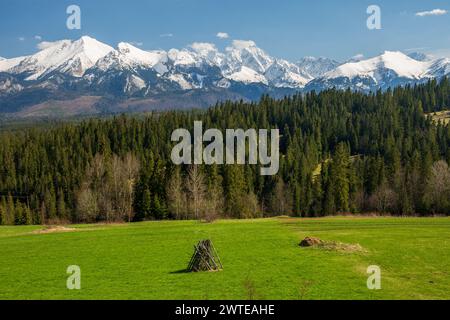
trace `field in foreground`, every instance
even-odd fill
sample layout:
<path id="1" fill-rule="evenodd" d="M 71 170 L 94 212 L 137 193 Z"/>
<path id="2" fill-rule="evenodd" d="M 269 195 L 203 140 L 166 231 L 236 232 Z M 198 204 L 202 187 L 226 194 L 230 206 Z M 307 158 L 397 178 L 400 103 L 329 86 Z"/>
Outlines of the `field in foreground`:
<path id="1" fill-rule="evenodd" d="M 450 299 L 450 218 L 340 218 L 294 219 L 286 218 L 240 221 L 221 221 L 211 224 L 192 222 L 153 222 L 124 225 L 99 225 L 75 226 L 73 232 L 40 233 L 41 227 L 0 227 L 0 299 L 293 299 Z M 184 272 L 197 240 L 212 238 L 224 266 L 223 272 L 190 274 Z M 365 250 L 361 252 L 351 252 L 298 247 L 298 242 L 306 236 L 314 236 L 322 239 L 361 245 Z M 378 291 L 368 290 L 366 284 L 367 277 L 366 270 L 369 265 L 379 265 L 382 271 L 382 289 Z M 66 270 L 69 265 L 78 265 L 81 269 L 81 291 L 66 290 Z"/>

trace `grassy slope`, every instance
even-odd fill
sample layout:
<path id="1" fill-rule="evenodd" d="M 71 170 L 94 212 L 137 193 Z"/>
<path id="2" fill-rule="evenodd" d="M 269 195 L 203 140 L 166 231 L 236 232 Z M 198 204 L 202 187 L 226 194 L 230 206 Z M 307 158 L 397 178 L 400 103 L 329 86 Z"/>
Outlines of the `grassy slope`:
<path id="1" fill-rule="evenodd" d="M 364 218 L 280 219 L 247 221 L 223 221 L 212 224 L 204 224 L 193 222 L 153 222 L 127 225 L 99 226 L 78 226 L 80 231 L 70 233 L 32 234 L 38 227 L 0 227 L 0 299 L 247 299 L 249 295 L 243 282 L 255 287 L 255 298 L 266 299 L 403 299 L 450 299 L 450 218 Z M 179 272 L 188 264 L 196 240 L 212 238 L 225 267 L 224 272 L 192 274 Z M 298 247 L 299 240 L 308 235 L 350 243 L 360 243 L 368 253 L 343 253 Z M 66 267 L 73 264 L 80 265 L 82 274 L 82 291 L 70 291 L 66 289 Z M 374 263 L 382 268 L 382 291 L 369 291 L 366 287 L 366 268 Z"/>
<path id="2" fill-rule="evenodd" d="M 431 117 L 433 121 L 435 121 L 437 124 L 440 120 L 443 124 L 449 124 L 450 122 L 450 111 L 446 110 L 443 110 L 443 111 L 431 113 L 427 114 L 427 116 Z"/>

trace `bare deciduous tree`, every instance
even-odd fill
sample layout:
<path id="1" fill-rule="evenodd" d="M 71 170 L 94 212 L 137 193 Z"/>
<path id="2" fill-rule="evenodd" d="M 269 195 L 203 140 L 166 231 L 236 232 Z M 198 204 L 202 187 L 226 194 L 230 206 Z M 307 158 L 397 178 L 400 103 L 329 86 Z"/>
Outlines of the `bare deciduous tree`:
<path id="1" fill-rule="evenodd" d="M 288 215 L 292 213 L 292 200 L 288 188 L 284 182 L 280 177 L 275 186 L 274 192 L 270 200 L 271 213 L 275 215 Z"/>
<path id="2" fill-rule="evenodd" d="M 205 208 L 203 218 L 206 222 L 212 222 L 218 218 L 223 212 L 224 205 L 223 196 L 223 191 L 221 187 L 217 185 L 212 185 L 208 187 L 207 196 Z"/>
<path id="3" fill-rule="evenodd" d="M 449 209 L 450 205 L 450 169 L 446 161 L 439 161 L 434 163 L 430 171 L 430 175 L 427 181 L 425 193 L 424 198 L 425 203 L 429 206 L 434 213 L 441 213 L 445 212 Z"/>
<path id="4" fill-rule="evenodd" d="M 77 208 L 80 214 L 81 219 L 86 222 L 95 222 L 99 213 L 98 199 L 97 195 L 93 192 L 87 184 L 83 184 L 82 188 L 79 191 L 77 195 Z"/>
<path id="5" fill-rule="evenodd" d="M 258 217 L 261 211 L 260 211 L 258 198 L 251 190 L 250 192 L 246 194 L 241 196 L 239 199 L 241 211 L 240 214 L 240 218 L 249 219 Z"/>
<path id="6" fill-rule="evenodd" d="M 383 183 L 374 193 L 369 199 L 369 206 L 374 209 L 378 212 L 383 213 L 392 212 L 397 207 L 398 197 L 396 193 L 386 184 L 388 183 Z"/>
<path id="7" fill-rule="evenodd" d="M 219 181 L 211 181 L 206 185 L 204 175 L 198 166 L 191 166 L 185 179 L 183 179 L 179 168 L 175 169 L 167 186 L 167 196 L 169 209 L 173 215 L 178 219 L 189 219 L 191 218 L 211 222 L 217 219 L 223 212 L 224 203 L 223 202 L 223 191 Z"/>
<path id="8" fill-rule="evenodd" d="M 86 176 L 77 197 L 77 206 L 81 216 L 91 222 L 96 219 L 105 220 L 108 222 L 124 220 L 131 222 L 133 218 L 133 201 L 135 181 L 139 172 L 139 162 L 133 154 L 128 154 L 122 159 L 115 154 L 109 162 L 103 155 L 96 155 L 86 171 Z"/>
<path id="9" fill-rule="evenodd" d="M 186 193 L 184 192 L 183 185 L 182 177 L 178 166 L 172 175 L 167 188 L 167 193 L 169 210 L 175 215 L 176 219 L 188 219 L 188 211 L 186 208 Z"/>
<path id="10" fill-rule="evenodd" d="M 122 173 L 125 185 L 124 188 L 124 204 L 123 206 L 128 218 L 128 221 L 131 222 L 133 215 L 133 203 L 134 189 L 140 168 L 140 165 L 138 160 L 135 156 L 130 153 L 128 153 L 125 157 L 122 162 Z"/>
<path id="11" fill-rule="evenodd" d="M 200 218 L 204 212 L 205 204 L 205 195 L 206 189 L 203 175 L 198 166 L 194 165 L 190 167 L 186 183 L 186 188 L 188 192 L 188 203 L 190 207 L 192 213 L 195 219 L 200 219 Z"/>

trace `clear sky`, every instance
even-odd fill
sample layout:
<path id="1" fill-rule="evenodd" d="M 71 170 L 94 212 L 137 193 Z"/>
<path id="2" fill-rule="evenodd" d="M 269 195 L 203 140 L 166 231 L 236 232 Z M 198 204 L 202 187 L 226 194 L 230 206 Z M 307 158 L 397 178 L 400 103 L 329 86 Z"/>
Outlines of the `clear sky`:
<path id="1" fill-rule="evenodd" d="M 0 56 L 11 57 L 35 52 L 38 42 L 78 38 L 83 35 L 88 35 L 114 46 L 120 41 L 133 42 L 145 50 L 179 48 L 184 47 L 193 42 L 213 42 L 221 49 L 235 39 L 252 40 L 271 55 L 295 61 L 304 56 L 324 56 L 343 61 L 357 54 L 363 54 L 367 57 L 375 55 L 385 50 L 411 50 L 446 53 L 450 56 L 450 0 L 276 0 L 78 0 L 0 0 Z M 80 5 L 82 15 L 82 30 L 67 30 L 66 25 L 66 8 L 72 4 Z M 367 7 L 373 3 L 381 7 L 382 30 L 370 30 L 366 27 Z M 417 16 L 418 12 L 431 11 L 438 8 L 444 11 Z M 221 39 L 216 36 L 218 32 L 228 33 L 229 38 Z"/>

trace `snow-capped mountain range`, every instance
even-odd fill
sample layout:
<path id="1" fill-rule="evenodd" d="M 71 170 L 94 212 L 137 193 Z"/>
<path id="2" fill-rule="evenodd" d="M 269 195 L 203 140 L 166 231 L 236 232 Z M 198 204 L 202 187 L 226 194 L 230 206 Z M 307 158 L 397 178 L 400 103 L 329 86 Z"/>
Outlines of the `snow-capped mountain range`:
<path id="1" fill-rule="evenodd" d="M 68 75 L 79 78 L 86 78 L 91 81 L 103 81 L 92 76 L 96 73 L 115 72 L 129 72 L 134 74 L 127 79 L 132 82 L 140 89 L 147 88 L 147 82 L 138 74 L 144 70 L 156 73 L 161 79 L 174 82 L 183 90 L 202 88 L 199 79 L 208 76 L 207 74 L 187 74 L 188 69 L 215 69 L 223 82 L 216 84 L 220 87 L 227 86 L 226 80 L 247 83 L 260 83 L 276 87 L 301 88 L 314 77 L 305 72 L 297 65 L 281 59 L 275 59 L 256 46 L 254 42 L 237 40 L 221 54 L 212 43 L 194 43 L 189 47 L 181 50 L 173 49 L 167 51 L 144 51 L 128 43 L 119 43 L 115 49 L 92 38 L 85 36 L 75 41 L 65 40 L 44 44 L 41 51 L 31 56 L 0 60 L 0 72 L 21 75 L 23 79 L 27 81 L 49 79 L 49 75 L 57 73 Z"/>
<path id="2" fill-rule="evenodd" d="M 355 62 L 350 62 L 343 64 L 308 83 L 306 89 L 310 90 L 314 89 L 321 90 L 325 88 L 335 87 L 339 89 L 345 89 L 350 88 L 354 90 L 369 91 L 379 89 L 386 89 L 395 86 L 420 82 L 435 78 L 440 78 L 450 73 L 450 60 L 446 58 L 431 60 L 426 59 L 416 60 L 405 54 L 400 52 L 385 51 L 382 55 L 372 58 Z"/>
<path id="3" fill-rule="evenodd" d="M 260 48 L 252 41 L 235 40 L 222 53 L 212 43 L 194 43 L 187 48 L 179 49 L 146 51 L 127 43 L 120 43 L 114 48 L 85 35 L 76 41 L 64 40 L 53 42 L 44 42 L 39 45 L 40 51 L 33 55 L 6 59 L 0 57 L 0 112 L 19 112 L 36 105 L 42 109 L 42 103 L 51 100 L 68 100 L 83 96 L 98 97 L 95 101 L 97 109 L 109 104 L 123 103 L 130 99 L 142 109 L 145 104 L 151 104 L 151 108 L 157 108 L 162 100 L 166 101 L 165 107 L 192 106 L 196 105 L 200 107 L 225 99 L 257 99 L 263 93 L 282 95 L 297 91 L 320 90 L 332 87 L 366 91 L 387 88 L 393 86 L 421 82 L 433 78 L 440 78 L 450 73 L 450 59 L 435 59 L 419 54 L 404 54 L 400 52 L 386 52 L 379 56 L 368 59 L 355 59 L 343 64 L 328 58 L 306 57 L 295 63 L 273 57 Z"/>

